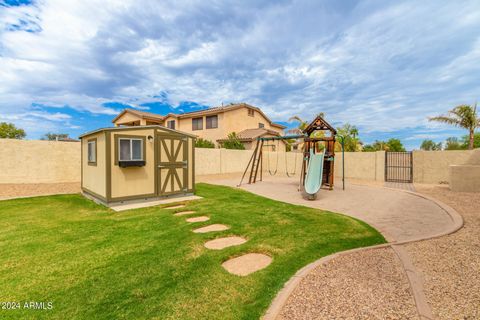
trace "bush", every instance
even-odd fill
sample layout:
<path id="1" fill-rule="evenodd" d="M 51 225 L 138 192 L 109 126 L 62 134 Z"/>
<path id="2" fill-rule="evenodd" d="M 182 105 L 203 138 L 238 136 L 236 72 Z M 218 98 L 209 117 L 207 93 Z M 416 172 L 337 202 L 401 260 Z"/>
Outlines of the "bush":
<path id="1" fill-rule="evenodd" d="M 199 138 L 196 140 L 195 147 L 198 148 L 215 148 L 215 146 L 213 142 L 212 141 L 201 138 Z"/>
<path id="2" fill-rule="evenodd" d="M 228 135 L 228 139 L 222 143 L 222 146 L 226 149 L 230 149 L 245 150 L 245 148 L 243 144 L 240 141 L 235 132 L 233 132 Z"/>

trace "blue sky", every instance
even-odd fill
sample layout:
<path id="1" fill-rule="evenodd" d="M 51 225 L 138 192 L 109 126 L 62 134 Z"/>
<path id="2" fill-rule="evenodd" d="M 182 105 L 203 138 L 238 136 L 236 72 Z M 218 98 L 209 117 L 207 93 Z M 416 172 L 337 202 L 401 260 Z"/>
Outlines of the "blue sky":
<path id="1" fill-rule="evenodd" d="M 324 112 L 328 121 L 337 126 L 348 122 L 358 127 L 361 139 L 368 143 L 378 139 L 400 138 L 410 149 L 415 148 L 426 138 L 441 142 L 450 136 L 461 136 L 465 132 L 444 125 L 428 122 L 427 117 L 443 113 L 459 104 L 471 104 L 480 97 L 480 1 L 173 1 L 103 1 L 101 6 L 94 0 L 49 1 L 0 0 L 0 121 L 12 122 L 26 130 L 29 139 L 35 139 L 47 132 L 65 132 L 74 137 L 85 131 L 111 125 L 111 119 L 126 106 L 159 113 L 189 111 L 232 102 L 246 102 L 262 108 L 276 122 L 286 122 L 293 114 L 310 120 L 319 112 Z"/>

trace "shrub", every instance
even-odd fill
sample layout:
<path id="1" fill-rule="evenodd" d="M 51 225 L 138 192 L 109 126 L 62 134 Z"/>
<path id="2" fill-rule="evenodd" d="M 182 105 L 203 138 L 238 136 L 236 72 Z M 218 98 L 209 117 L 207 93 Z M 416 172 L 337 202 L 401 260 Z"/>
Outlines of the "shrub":
<path id="1" fill-rule="evenodd" d="M 198 148 L 215 148 L 215 146 L 213 142 L 212 141 L 201 138 L 199 138 L 196 140 L 195 147 Z"/>
<path id="2" fill-rule="evenodd" d="M 235 132 L 233 132 L 228 135 L 228 139 L 222 143 L 222 146 L 226 149 L 231 149 L 244 150 L 245 148 L 243 144 L 240 141 L 238 137 Z"/>

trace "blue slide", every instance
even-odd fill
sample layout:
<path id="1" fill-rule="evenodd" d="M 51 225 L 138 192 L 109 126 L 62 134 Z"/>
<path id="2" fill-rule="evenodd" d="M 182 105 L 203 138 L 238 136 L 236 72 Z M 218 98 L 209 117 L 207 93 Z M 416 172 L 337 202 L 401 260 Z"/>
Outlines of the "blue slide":
<path id="1" fill-rule="evenodd" d="M 308 163 L 308 167 L 307 174 L 305 180 L 305 191 L 308 195 L 308 200 L 314 200 L 318 191 L 319 191 L 322 184 L 323 171 L 323 167 L 325 152 L 325 148 L 322 153 L 318 154 L 314 154 L 312 149 L 310 149 L 310 158 Z"/>

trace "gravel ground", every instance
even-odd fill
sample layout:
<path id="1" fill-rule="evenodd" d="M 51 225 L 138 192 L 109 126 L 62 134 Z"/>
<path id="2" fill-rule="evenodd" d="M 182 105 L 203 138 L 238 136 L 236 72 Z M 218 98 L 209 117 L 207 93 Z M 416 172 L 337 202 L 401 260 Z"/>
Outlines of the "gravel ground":
<path id="1" fill-rule="evenodd" d="M 406 246 L 408 252 L 417 270 L 424 278 L 424 291 L 436 319 L 480 319 L 480 193 L 463 193 L 450 191 L 447 186 L 415 185 L 417 192 L 431 196 L 449 205 L 462 215 L 464 219 L 464 227 L 454 234 L 431 240 L 410 244 Z"/>
<path id="2" fill-rule="evenodd" d="M 407 278 L 397 257 L 391 248 L 383 248 L 360 251 L 340 256 L 313 270 L 303 279 L 289 298 L 278 319 L 418 319 L 418 315 Z"/>
<path id="3" fill-rule="evenodd" d="M 0 200 L 9 198 L 22 197 L 56 194 L 76 193 L 80 193 L 80 182 L 76 183 L 54 183 L 46 184 L 48 183 L 36 184 L 0 184 Z"/>

